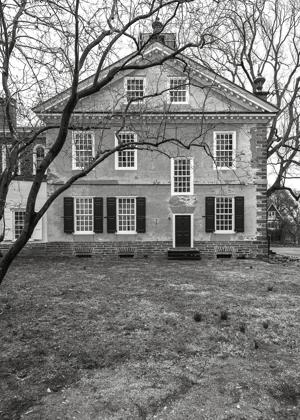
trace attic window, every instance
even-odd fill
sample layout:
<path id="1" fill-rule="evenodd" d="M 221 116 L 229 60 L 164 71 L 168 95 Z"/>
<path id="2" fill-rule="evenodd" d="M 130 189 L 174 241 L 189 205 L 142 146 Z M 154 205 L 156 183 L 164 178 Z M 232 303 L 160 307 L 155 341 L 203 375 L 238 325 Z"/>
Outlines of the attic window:
<path id="1" fill-rule="evenodd" d="M 187 88 L 188 86 L 187 81 L 185 78 L 171 77 L 173 78 L 169 78 L 169 103 L 175 103 L 180 104 L 187 103 L 188 101 L 188 92 Z"/>
<path id="2" fill-rule="evenodd" d="M 145 92 L 145 80 L 143 77 L 125 78 L 125 90 L 126 98 L 127 102 L 134 102 L 142 100 L 144 96 Z"/>

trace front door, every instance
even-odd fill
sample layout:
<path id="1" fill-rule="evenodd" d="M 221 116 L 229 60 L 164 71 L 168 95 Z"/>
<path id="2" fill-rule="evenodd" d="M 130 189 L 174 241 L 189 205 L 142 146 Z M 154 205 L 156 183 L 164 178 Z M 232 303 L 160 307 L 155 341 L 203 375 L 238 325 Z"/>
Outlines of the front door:
<path id="1" fill-rule="evenodd" d="M 191 247 L 191 215 L 175 215 L 175 247 Z"/>

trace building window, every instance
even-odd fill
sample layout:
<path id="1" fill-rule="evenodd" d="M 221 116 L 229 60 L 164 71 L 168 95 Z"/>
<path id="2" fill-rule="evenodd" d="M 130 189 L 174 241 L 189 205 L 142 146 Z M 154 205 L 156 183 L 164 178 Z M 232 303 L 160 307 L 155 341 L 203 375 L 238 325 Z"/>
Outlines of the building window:
<path id="1" fill-rule="evenodd" d="M 118 233 L 136 233 L 136 198 L 122 197 L 117 199 L 117 229 Z"/>
<path id="2" fill-rule="evenodd" d="M 75 233 L 93 233 L 93 198 L 75 198 Z"/>
<path id="3" fill-rule="evenodd" d="M 89 166 L 94 156 L 94 132 L 90 131 L 72 131 L 72 169 L 83 169 Z"/>
<path id="4" fill-rule="evenodd" d="M 15 210 L 14 213 L 14 238 L 15 240 L 19 238 L 21 234 L 24 227 L 25 215 L 25 210 Z"/>
<path id="5" fill-rule="evenodd" d="M 235 169 L 235 155 L 236 141 L 235 132 L 214 132 L 214 163 L 215 169 Z"/>
<path id="6" fill-rule="evenodd" d="M 142 77 L 136 77 L 134 78 L 126 78 L 125 81 L 125 88 L 126 98 L 127 102 L 134 102 L 142 100 L 145 94 L 145 79 Z"/>
<path id="7" fill-rule="evenodd" d="M 169 102 L 172 103 L 176 103 L 180 104 L 187 103 L 188 101 L 188 89 L 187 80 L 184 78 L 170 78 L 169 81 Z"/>
<path id="8" fill-rule="evenodd" d="M 216 232 L 233 232 L 234 209 L 233 202 L 233 198 L 223 197 L 216 197 L 215 204 L 215 220 Z"/>
<path id="9" fill-rule="evenodd" d="M 268 219 L 271 220 L 276 220 L 276 211 L 269 211 L 268 214 Z"/>
<path id="10" fill-rule="evenodd" d="M 116 152 L 115 157 L 115 169 L 137 170 L 137 149 L 129 149 L 127 150 L 123 150 Z M 124 131 L 119 133 L 115 135 L 115 145 L 133 143 L 137 141 L 137 137 L 134 132 Z"/>
<path id="11" fill-rule="evenodd" d="M 33 174 L 35 174 L 37 169 L 43 160 L 45 156 L 45 150 L 44 146 L 38 145 L 34 147 L 33 154 Z"/>
<path id="12" fill-rule="evenodd" d="M 193 194 L 193 158 L 180 157 L 179 158 L 175 158 L 171 160 L 171 188 L 172 194 Z"/>

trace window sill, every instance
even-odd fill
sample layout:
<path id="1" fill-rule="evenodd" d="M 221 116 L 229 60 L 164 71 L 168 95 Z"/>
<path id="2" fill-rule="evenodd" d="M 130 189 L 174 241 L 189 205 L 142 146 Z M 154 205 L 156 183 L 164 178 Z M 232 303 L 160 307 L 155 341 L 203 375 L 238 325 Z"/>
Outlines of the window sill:
<path id="1" fill-rule="evenodd" d="M 138 233 L 135 231 L 128 231 L 124 232 L 116 232 L 116 235 L 135 235 Z"/>
<path id="2" fill-rule="evenodd" d="M 189 193 L 185 192 L 172 192 L 171 195 L 174 196 L 193 196 L 194 194 L 194 192 L 187 192 Z"/>
<path id="3" fill-rule="evenodd" d="M 73 232 L 73 235 L 93 235 L 96 233 L 94 232 Z"/>
<path id="4" fill-rule="evenodd" d="M 237 168 L 235 167 L 218 167 L 214 166 L 214 170 L 217 171 L 223 170 L 227 171 L 234 170 Z"/>
<path id="5" fill-rule="evenodd" d="M 123 167 L 116 167 L 115 170 L 118 170 L 129 171 L 127 170 L 132 171 L 136 171 L 137 169 L 137 167 L 125 167 L 127 168 Z"/>
<path id="6" fill-rule="evenodd" d="M 233 231 L 215 231 L 212 233 L 217 234 L 234 234 L 238 232 Z"/>

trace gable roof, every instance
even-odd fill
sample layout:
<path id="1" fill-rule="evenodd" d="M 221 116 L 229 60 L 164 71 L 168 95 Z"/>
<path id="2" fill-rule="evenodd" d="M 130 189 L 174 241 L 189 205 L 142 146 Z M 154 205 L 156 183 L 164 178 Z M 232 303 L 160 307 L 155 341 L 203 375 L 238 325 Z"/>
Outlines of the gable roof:
<path id="1" fill-rule="evenodd" d="M 174 59 L 166 61 L 169 66 L 177 66 L 180 61 L 188 64 L 189 74 L 205 86 L 210 87 L 211 91 L 216 91 L 219 95 L 223 95 L 230 98 L 234 101 L 238 102 L 245 108 L 245 111 L 257 114 L 266 114 L 273 116 L 277 113 L 278 109 L 273 105 L 227 79 L 211 70 L 206 68 L 198 62 L 179 52 Z M 175 52 L 172 49 L 158 41 L 150 43 L 144 52 L 142 58 L 134 53 L 128 55 L 103 69 L 99 75 L 99 80 L 105 77 L 111 69 L 117 66 L 121 66 L 127 62 L 131 65 L 138 64 L 145 58 L 151 60 L 151 57 L 158 54 L 167 56 Z M 37 105 L 33 110 L 37 114 L 48 114 L 57 113 L 57 107 L 62 104 L 68 99 L 71 89 L 69 88 L 62 92 Z M 92 85 L 94 78 L 94 74 L 79 83 L 79 90 L 86 88 Z M 116 79 L 124 77 L 124 73 L 118 73 Z M 113 79 L 109 84 L 114 83 Z"/>

